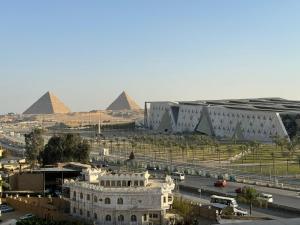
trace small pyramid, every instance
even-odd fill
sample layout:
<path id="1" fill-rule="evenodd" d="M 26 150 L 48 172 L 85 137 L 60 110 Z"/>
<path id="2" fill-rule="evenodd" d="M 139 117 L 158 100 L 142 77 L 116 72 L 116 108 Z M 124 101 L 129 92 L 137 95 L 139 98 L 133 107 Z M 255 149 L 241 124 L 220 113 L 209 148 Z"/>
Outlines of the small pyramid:
<path id="1" fill-rule="evenodd" d="M 124 90 L 117 98 L 107 109 L 108 110 L 139 110 L 141 109 L 139 105 L 129 96 L 127 94 Z"/>
<path id="2" fill-rule="evenodd" d="M 59 100 L 56 96 L 49 92 L 48 92 L 45 94 L 39 99 L 22 114 L 49 114 L 64 113 L 68 113 L 71 111 L 70 110 L 66 105 L 65 107 L 64 103 Z"/>

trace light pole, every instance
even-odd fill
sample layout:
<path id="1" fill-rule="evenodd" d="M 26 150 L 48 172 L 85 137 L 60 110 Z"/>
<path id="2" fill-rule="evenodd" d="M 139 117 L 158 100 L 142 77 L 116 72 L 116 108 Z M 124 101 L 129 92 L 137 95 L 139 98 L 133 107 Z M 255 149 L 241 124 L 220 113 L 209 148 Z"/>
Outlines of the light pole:
<path id="1" fill-rule="evenodd" d="M 202 199 L 202 189 L 200 188 L 199 187 L 198 191 L 200 195 L 200 199 Z"/>

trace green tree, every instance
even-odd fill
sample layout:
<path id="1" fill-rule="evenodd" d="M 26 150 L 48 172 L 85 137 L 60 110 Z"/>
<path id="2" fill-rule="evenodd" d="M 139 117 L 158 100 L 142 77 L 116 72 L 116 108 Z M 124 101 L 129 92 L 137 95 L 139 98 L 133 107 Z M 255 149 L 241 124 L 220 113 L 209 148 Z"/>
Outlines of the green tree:
<path id="1" fill-rule="evenodd" d="M 36 162 L 40 160 L 39 156 L 42 151 L 43 151 L 44 147 L 43 130 L 41 129 L 34 129 L 34 130 L 27 134 L 25 134 L 25 151 L 26 159 L 30 162 L 31 166 L 33 166 L 37 163 Z"/>
<path id="2" fill-rule="evenodd" d="M 130 161 L 131 160 L 134 160 L 135 159 L 135 155 L 134 155 L 133 151 L 132 151 L 129 156 Z"/>
<path id="3" fill-rule="evenodd" d="M 40 157 L 42 160 L 43 165 L 52 164 L 56 163 L 60 161 L 61 163 L 63 160 L 63 144 L 64 146 L 63 139 L 59 136 L 54 136 L 52 137 L 51 137 L 45 147 L 44 151 L 42 151 Z"/>
<path id="4" fill-rule="evenodd" d="M 87 140 L 83 140 L 78 134 L 65 134 L 67 135 L 55 136 L 51 137 L 46 145 L 44 151 L 39 155 L 42 159 L 44 165 L 47 164 L 53 164 L 58 162 L 75 161 L 85 163 L 87 163 L 89 159 L 90 148 L 90 144 Z"/>
<path id="5" fill-rule="evenodd" d="M 257 202 L 258 194 L 258 193 L 256 189 L 252 187 L 246 187 L 244 188 L 243 188 L 242 192 L 239 196 L 239 199 L 249 204 L 250 216 L 252 213 L 253 204 L 256 200 Z"/>
<path id="6" fill-rule="evenodd" d="M 275 176 L 275 153 L 273 152 L 270 153 L 272 159 L 273 169 L 273 173 Z"/>
<path id="7" fill-rule="evenodd" d="M 87 163 L 89 160 L 90 146 L 87 140 L 82 140 L 79 144 L 75 151 L 74 155 L 76 160 L 82 163 Z"/>

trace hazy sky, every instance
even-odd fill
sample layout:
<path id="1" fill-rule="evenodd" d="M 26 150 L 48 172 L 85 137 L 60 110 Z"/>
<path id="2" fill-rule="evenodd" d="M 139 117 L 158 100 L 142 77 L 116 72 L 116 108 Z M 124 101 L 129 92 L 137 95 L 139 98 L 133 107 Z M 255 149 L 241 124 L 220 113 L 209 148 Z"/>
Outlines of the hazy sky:
<path id="1" fill-rule="evenodd" d="M 293 99 L 300 99 L 300 1 L 276 0 L 209 0 L 205 1 L 197 0 L 103 0 L 51 0 L 47 1 L 35 0 L 10 0 L 0 2 L 0 113 L 12 112 L 22 112 L 48 90 L 52 91 L 74 111 L 81 111 L 104 108 L 125 89 L 141 106 L 145 100 L 186 100 L 232 98 L 276 96 Z"/>

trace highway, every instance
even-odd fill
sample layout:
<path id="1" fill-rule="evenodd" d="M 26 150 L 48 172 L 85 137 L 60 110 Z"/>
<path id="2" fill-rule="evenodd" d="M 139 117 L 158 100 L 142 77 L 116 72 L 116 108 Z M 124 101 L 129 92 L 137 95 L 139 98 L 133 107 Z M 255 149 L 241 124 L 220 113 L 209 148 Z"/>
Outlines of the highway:
<path id="1" fill-rule="evenodd" d="M 235 189 L 239 187 L 244 187 L 245 185 L 245 184 L 233 182 L 228 182 L 228 186 L 224 188 L 214 187 L 214 182 L 217 180 L 213 178 L 208 178 L 197 176 L 192 176 L 186 175 L 186 180 L 180 183 L 182 185 L 210 190 L 215 191 L 221 192 L 225 194 L 229 194 L 236 195 L 235 193 Z M 262 193 L 266 193 L 271 194 L 273 195 L 274 203 L 294 208 L 300 209 L 300 196 L 297 196 L 297 192 L 273 188 L 258 186 L 250 185 L 246 185 L 248 186 L 252 186 L 253 187 L 258 191 Z"/>
<path id="2" fill-rule="evenodd" d="M 288 218 L 297 218 L 300 216 L 299 215 L 292 213 L 284 212 L 273 210 L 268 209 L 264 208 L 260 208 L 254 207 L 252 211 L 252 215 L 254 216 L 261 217 L 266 217 L 271 219 Z M 200 199 L 200 194 L 197 195 L 192 193 L 181 191 L 180 192 L 175 194 L 175 196 L 182 197 L 183 199 L 198 203 L 200 203 L 204 205 L 210 204 L 210 196 L 202 194 Z M 240 207 L 248 211 L 249 213 L 249 206 L 244 204 L 239 204 Z"/>

